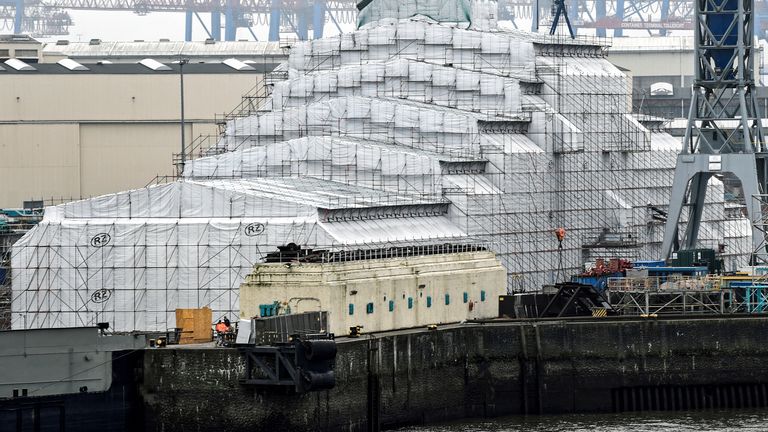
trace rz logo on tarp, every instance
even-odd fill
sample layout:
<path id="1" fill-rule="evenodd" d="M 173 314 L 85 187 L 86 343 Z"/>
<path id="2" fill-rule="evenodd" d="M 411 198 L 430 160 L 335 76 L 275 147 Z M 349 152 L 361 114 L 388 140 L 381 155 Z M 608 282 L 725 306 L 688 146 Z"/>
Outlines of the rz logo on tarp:
<path id="1" fill-rule="evenodd" d="M 103 303 L 105 302 L 111 297 L 112 291 L 107 289 L 102 289 L 95 291 L 91 296 L 91 301 L 95 303 Z"/>
<path id="2" fill-rule="evenodd" d="M 107 245 L 111 240 L 111 236 L 107 233 L 99 233 L 91 238 L 90 243 L 91 246 L 96 247 L 102 247 Z"/>
<path id="3" fill-rule="evenodd" d="M 252 223 L 247 225 L 244 229 L 245 235 L 248 236 L 256 236 L 264 232 L 265 228 L 263 224 L 259 223 Z"/>

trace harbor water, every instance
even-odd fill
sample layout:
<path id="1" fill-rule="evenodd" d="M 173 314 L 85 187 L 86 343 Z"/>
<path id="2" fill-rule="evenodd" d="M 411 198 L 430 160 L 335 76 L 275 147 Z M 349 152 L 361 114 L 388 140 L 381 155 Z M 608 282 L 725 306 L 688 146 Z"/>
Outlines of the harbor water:
<path id="1" fill-rule="evenodd" d="M 618 414 L 549 415 L 544 416 L 510 417 L 489 420 L 487 419 L 463 421 L 432 426 L 413 427 L 397 429 L 401 432 L 552 432 L 556 431 L 581 432 L 607 431 L 616 432 L 652 432 L 669 431 L 726 432 L 732 431 L 747 432 L 768 431 L 768 410 L 756 411 L 679 412 L 626 413 Z"/>

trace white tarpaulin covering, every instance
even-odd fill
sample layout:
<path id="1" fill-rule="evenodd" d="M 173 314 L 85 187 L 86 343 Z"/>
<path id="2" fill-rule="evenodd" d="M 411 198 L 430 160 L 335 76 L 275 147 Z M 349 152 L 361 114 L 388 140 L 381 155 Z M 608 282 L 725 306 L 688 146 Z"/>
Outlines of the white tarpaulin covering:
<path id="1" fill-rule="evenodd" d="M 99 322 L 109 322 L 114 331 L 148 330 L 160 332 L 175 326 L 175 308 L 211 307 L 216 315 L 238 316 L 238 286 L 256 263 L 279 246 L 291 243 L 318 248 L 369 247 L 375 243 L 433 241 L 460 241 L 465 234 L 435 209 L 425 211 L 433 202 L 405 195 L 392 196 L 377 191 L 309 178 L 300 179 L 211 180 L 178 182 L 71 203 L 48 209 L 44 221 L 15 244 L 12 255 L 14 328 L 92 326 Z M 360 220 L 325 221 L 318 216 L 318 209 L 365 208 L 387 205 L 408 208 L 418 216 L 404 218 L 380 209 Z"/>
<path id="2" fill-rule="evenodd" d="M 272 94 L 271 108 L 275 110 L 303 106 L 310 102 L 344 96 L 395 97 L 442 106 L 502 115 L 516 115 L 522 111 L 520 81 L 515 78 L 472 70 L 462 70 L 398 57 L 383 64 L 361 65 L 346 65 L 336 69 L 321 70 L 304 75 L 299 75 L 275 84 Z"/>
<path id="3" fill-rule="evenodd" d="M 584 261 L 600 258 L 657 259 L 663 228 L 654 211 L 668 204 L 679 141 L 662 131 L 653 132 L 631 114 L 631 82 L 605 58 L 600 42 L 515 31 L 477 31 L 477 27 L 429 20 L 423 13 L 414 19 L 381 18 L 354 32 L 292 45 L 285 82 L 276 82 L 270 97 L 257 101 L 259 108 L 230 116 L 222 137 L 206 157 L 186 163 L 185 181 L 86 200 L 46 209 L 46 219 L 13 247 L 13 328 L 88 325 L 107 320 L 117 330 L 163 330 L 173 326 L 174 308 L 212 306 L 216 315 L 237 315 L 237 287 L 254 262 L 286 243 L 325 248 L 354 248 L 463 241 L 464 234 L 494 250 L 508 271 L 509 288 L 530 290 L 581 270 Z M 750 254 L 749 225 L 733 202 L 724 203 L 725 185 L 713 177 L 702 219 L 700 247 L 712 247 L 726 241 L 726 269 L 733 270 Z M 605 231 L 632 240 L 627 247 L 608 250 L 589 247 Z M 379 2 L 398 6 L 392 10 L 375 9 L 380 16 L 399 16 L 422 3 Z M 561 226 L 569 232 L 560 250 L 552 231 Z"/>
<path id="4" fill-rule="evenodd" d="M 294 45 L 289 55 L 289 67 L 296 71 L 306 72 L 337 68 L 341 65 L 350 64 L 364 65 L 374 62 L 384 62 L 398 58 L 407 58 L 437 65 L 451 65 L 459 69 L 472 70 L 530 80 L 536 80 L 534 41 L 541 37 L 526 33 L 486 32 L 459 26 L 452 26 L 423 19 L 400 20 L 384 19 L 362 28 L 354 33 L 328 37 L 318 40 Z"/>
<path id="5" fill-rule="evenodd" d="M 221 150 L 232 151 L 297 138 L 308 134 L 318 136 L 341 136 L 387 142 L 422 150 L 449 154 L 457 156 L 477 154 L 479 135 L 478 122 L 488 120 L 490 116 L 477 112 L 440 107 L 434 105 L 398 99 L 349 96 L 308 103 L 304 106 L 285 108 L 281 110 L 230 120 L 227 124 L 227 133 L 218 145 Z M 516 117 L 501 116 L 490 119 L 498 121 L 525 121 L 527 114 Z"/>
<path id="6" fill-rule="evenodd" d="M 487 161 L 482 169 L 457 162 L 443 163 L 441 180 L 417 182 L 423 184 L 440 184 L 442 193 L 452 201 L 451 218 L 469 233 L 489 239 L 510 273 L 510 285 L 524 279 L 528 290 L 553 281 L 560 261 L 550 253 L 553 227 L 566 226 L 572 243 L 562 254 L 571 272 L 579 270 L 583 256 L 579 245 L 591 242 L 605 229 L 625 233 L 642 247 L 622 252 L 638 258 L 657 258 L 661 227 L 652 217 L 648 204 L 662 208 L 668 201 L 678 140 L 665 133 L 652 132 L 631 115 L 631 81 L 604 58 L 604 48 L 596 41 L 573 40 L 519 31 L 479 31 L 417 17 L 409 20 L 381 19 L 353 33 L 293 47 L 289 58 L 290 80 L 275 85 L 270 116 L 281 117 L 282 136 L 264 135 L 256 118 L 235 120 L 219 145 L 230 149 L 267 146 L 271 141 L 288 139 L 300 134 L 376 140 L 397 146 Z M 704 215 L 709 222 L 702 227 L 703 246 L 715 242 L 727 218 L 722 201 L 714 200 Z M 352 162 L 343 175 L 334 178 L 352 184 L 361 184 L 358 179 L 384 177 L 384 172 L 368 172 L 359 162 Z M 748 252 L 747 231 L 740 231 L 736 224 L 726 224 L 738 230 L 724 237 L 743 239 L 729 244 L 733 266 Z M 390 178 L 372 187 L 418 191 Z M 324 115 L 319 121 L 301 120 L 317 110 Z M 723 191 L 723 185 L 716 181 L 712 186 L 715 195 Z M 285 125 L 298 121 L 298 133 Z M 422 178 L 434 175 L 434 170 L 424 170 Z M 598 251 L 608 258 L 618 252 Z"/>
<path id="7" fill-rule="evenodd" d="M 221 154 L 216 156 L 197 159 L 187 163 L 184 175 L 188 178 L 229 177 L 261 177 L 294 176 L 312 177 L 383 190 L 394 193 L 402 192 L 422 194 L 440 194 L 439 176 L 441 171 L 441 161 L 455 160 L 444 154 L 434 153 L 352 138 L 306 137 Z"/>

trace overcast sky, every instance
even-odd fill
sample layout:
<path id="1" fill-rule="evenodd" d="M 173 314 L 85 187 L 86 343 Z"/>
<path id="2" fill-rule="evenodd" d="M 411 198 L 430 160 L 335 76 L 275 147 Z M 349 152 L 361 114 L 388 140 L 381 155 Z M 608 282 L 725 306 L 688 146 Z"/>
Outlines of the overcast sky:
<path id="1" fill-rule="evenodd" d="M 69 13 L 75 23 L 69 27 L 69 36 L 52 36 L 48 38 L 39 38 L 42 40 L 53 41 L 60 39 L 87 41 L 93 38 L 98 38 L 106 41 L 157 40 L 163 38 L 174 40 L 183 40 L 185 27 L 184 22 L 186 14 L 177 12 L 153 12 L 146 15 L 140 16 L 128 11 L 92 11 L 70 10 Z M 207 34 L 198 20 L 194 17 L 193 40 L 203 40 L 207 38 Z M 260 40 L 267 40 L 268 26 L 256 26 L 253 31 Z M 240 28 L 236 38 L 254 40 L 248 30 Z M 325 27 L 326 34 L 330 35 L 338 33 L 334 24 L 328 23 Z M 210 25 L 210 14 L 199 14 L 206 25 Z M 353 29 L 353 25 L 349 25 L 342 30 L 349 31 Z M 224 29 L 220 33 L 224 38 Z M 222 15 L 222 25 L 225 19 Z"/>
<path id="2" fill-rule="evenodd" d="M 154 12 L 141 16 L 128 11 L 95 11 L 69 10 L 74 23 L 69 29 L 70 34 L 66 36 L 54 36 L 39 39 L 46 41 L 54 41 L 58 39 L 68 39 L 74 41 L 87 41 L 93 38 L 97 38 L 106 41 L 130 41 L 139 39 L 148 41 L 166 38 L 176 42 L 184 39 L 184 24 L 185 14 L 180 12 Z M 196 17 L 193 21 L 193 40 L 203 40 L 209 37 Z M 259 40 L 267 40 L 268 26 L 254 26 L 254 32 Z M 237 39 L 243 39 L 254 40 L 248 29 L 238 29 Z M 339 33 L 334 24 L 326 23 L 325 30 L 326 35 L 331 35 Z M 518 19 L 517 26 L 522 29 L 530 29 L 530 20 Z M 625 31 L 626 35 L 647 35 L 647 31 Z M 211 17 L 207 14 L 200 14 L 201 19 L 209 26 Z M 342 25 L 342 30 L 349 31 L 354 30 L 354 24 Z M 673 32 L 677 34 L 690 34 L 690 32 Z M 224 29 L 220 32 L 224 37 Z"/>
<path id="3" fill-rule="evenodd" d="M 156 40 L 164 38 L 176 41 L 184 39 L 185 21 L 185 14 L 180 12 L 154 12 L 141 16 L 128 11 L 96 11 L 68 10 L 74 24 L 69 27 L 69 36 L 54 36 L 38 39 L 46 41 L 54 41 L 58 39 L 68 39 L 74 41 L 86 41 L 96 38 L 108 41 Z M 203 40 L 209 37 L 196 17 L 193 20 L 193 40 Z M 266 25 L 254 26 L 253 30 L 259 40 L 267 40 L 268 29 Z M 254 40 L 248 29 L 240 28 L 237 35 L 237 39 L 243 39 Z M 327 22 L 325 26 L 325 35 L 331 35 L 339 33 L 334 23 Z M 519 19 L 517 25 L 522 29 L 530 29 L 530 20 Z M 206 25 L 210 26 L 210 15 L 201 13 L 200 17 Z M 346 32 L 354 30 L 354 24 L 341 25 L 342 30 Z M 224 29 L 220 33 L 224 38 Z M 225 19 L 222 15 L 222 25 Z"/>

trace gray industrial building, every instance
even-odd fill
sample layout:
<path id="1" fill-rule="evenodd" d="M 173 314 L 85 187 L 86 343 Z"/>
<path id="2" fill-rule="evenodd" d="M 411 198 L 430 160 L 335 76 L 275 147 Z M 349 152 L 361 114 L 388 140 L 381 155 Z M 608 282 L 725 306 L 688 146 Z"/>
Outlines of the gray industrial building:
<path id="1" fill-rule="evenodd" d="M 634 112 L 668 119 L 687 118 L 691 100 L 691 91 L 695 61 L 693 36 L 674 36 L 664 37 L 635 37 L 615 38 L 611 40 L 611 46 L 608 50 L 608 58 L 613 64 L 626 70 L 628 75 L 632 77 L 632 103 Z M 755 77 L 758 83 L 763 81 L 765 51 L 761 45 L 756 54 Z M 759 106 L 765 118 L 768 111 L 768 94 L 764 87 L 757 87 Z M 678 127 L 673 131 L 676 135 L 682 132 Z"/>
<path id="2" fill-rule="evenodd" d="M 102 53 L 94 57 L 55 55 L 30 37 L 7 37 L 0 40 L 0 54 L 6 53 L 8 58 L 0 60 L 0 72 L 5 88 L 0 99 L 0 146 L 3 156 L 0 160 L 0 208 L 21 208 L 24 201 L 37 200 L 59 202 L 144 186 L 157 177 L 176 175 L 172 155 L 181 153 L 180 56 L 161 55 L 159 60 L 149 56 L 161 52 L 165 48 L 143 50 L 132 44 L 85 45 L 89 52 L 95 49 Z M 200 42 L 194 49 L 183 43 L 176 52 L 190 62 L 183 67 L 185 86 L 185 142 L 188 147 L 196 145 L 207 136 L 218 133 L 217 121 L 263 88 L 262 81 L 264 74 L 274 69 L 284 58 L 267 56 L 255 51 L 242 60 L 232 56 L 249 49 L 236 50 L 218 49 L 224 46 Z"/>

